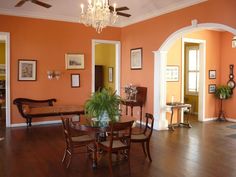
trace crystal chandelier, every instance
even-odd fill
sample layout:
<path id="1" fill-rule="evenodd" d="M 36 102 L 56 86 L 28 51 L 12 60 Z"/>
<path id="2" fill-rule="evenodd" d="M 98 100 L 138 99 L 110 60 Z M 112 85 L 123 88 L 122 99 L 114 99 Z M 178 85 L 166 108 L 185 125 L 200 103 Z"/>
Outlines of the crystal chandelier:
<path id="1" fill-rule="evenodd" d="M 116 10 L 116 4 L 113 5 L 114 9 L 114 11 L 112 12 L 110 11 L 108 3 L 108 0 L 88 0 L 88 5 L 87 10 L 84 10 L 84 6 L 85 5 L 81 4 L 81 9 L 80 22 L 87 26 L 91 26 L 91 27 L 95 28 L 98 33 L 101 33 L 102 29 L 109 25 L 111 25 L 115 23 L 118 17 Z"/>

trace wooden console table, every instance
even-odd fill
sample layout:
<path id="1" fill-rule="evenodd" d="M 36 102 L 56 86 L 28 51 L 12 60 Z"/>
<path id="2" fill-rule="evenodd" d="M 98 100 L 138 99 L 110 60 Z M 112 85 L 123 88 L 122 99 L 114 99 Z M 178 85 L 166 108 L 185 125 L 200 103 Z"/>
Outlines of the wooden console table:
<path id="1" fill-rule="evenodd" d="M 188 115 L 186 121 L 187 122 L 180 122 L 180 110 L 184 108 L 187 108 L 189 111 L 190 114 L 191 110 L 191 104 L 179 103 L 180 102 L 176 102 L 172 103 L 167 103 L 167 107 L 170 107 L 171 111 L 171 117 L 170 124 L 168 126 L 169 130 L 174 131 L 174 127 L 179 127 L 184 126 L 190 128 L 192 127 L 189 122 L 188 117 Z M 173 121 L 174 110 L 176 109 L 178 112 L 178 122 L 175 124 L 174 125 L 172 121 Z"/>
<path id="2" fill-rule="evenodd" d="M 142 117 L 142 109 L 145 103 L 146 99 L 147 92 L 147 88 L 145 87 L 136 87 L 137 91 L 136 100 L 124 100 L 123 99 L 122 104 L 125 105 L 126 115 L 128 115 L 128 107 L 132 108 L 131 109 L 131 116 L 133 116 L 133 107 L 140 107 L 140 125 L 141 127 Z"/>

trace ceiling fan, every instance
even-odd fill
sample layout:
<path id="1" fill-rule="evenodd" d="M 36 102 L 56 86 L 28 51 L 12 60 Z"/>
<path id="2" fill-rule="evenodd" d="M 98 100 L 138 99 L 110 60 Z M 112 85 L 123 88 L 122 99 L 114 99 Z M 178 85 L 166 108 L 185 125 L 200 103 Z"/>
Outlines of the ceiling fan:
<path id="1" fill-rule="evenodd" d="M 119 11 L 129 10 L 129 8 L 125 6 L 121 7 L 116 8 L 117 15 L 123 16 L 125 17 L 129 17 L 132 15 L 125 13 Z M 113 12 L 114 11 L 114 7 L 113 6 L 109 6 L 110 11 Z"/>
<path id="2" fill-rule="evenodd" d="M 46 8 L 50 8 L 51 6 L 51 5 L 38 0 L 21 0 L 14 6 L 17 7 L 21 7 L 25 2 L 29 1 L 33 3 Z"/>

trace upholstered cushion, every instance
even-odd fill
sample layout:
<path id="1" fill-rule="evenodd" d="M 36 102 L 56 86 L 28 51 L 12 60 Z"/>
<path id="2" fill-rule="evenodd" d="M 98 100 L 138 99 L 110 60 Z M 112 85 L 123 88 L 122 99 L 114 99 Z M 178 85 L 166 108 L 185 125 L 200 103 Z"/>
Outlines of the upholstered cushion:
<path id="1" fill-rule="evenodd" d="M 131 136 L 131 140 L 142 140 L 147 138 L 148 137 L 144 134 L 134 134 L 132 135 Z"/>
<path id="2" fill-rule="evenodd" d="M 113 140 L 113 144 L 112 148 L 119 148 L 127 146 L 126 145 L 120 141 L 119 140 L 115 140 L 114 142 Z M 105 142 L 101 142 L 101 144 L 107 147 L 111 146 L 110 145 L 110 141 L 103 141 Z"/>
<path id="3" fill-rule="evenodd" d="M 72 141 L 75 142 L 81 142 L 92 141 L 93 139 L 88 135 L 83 135 L 81 136 L 71 137 Z"/>

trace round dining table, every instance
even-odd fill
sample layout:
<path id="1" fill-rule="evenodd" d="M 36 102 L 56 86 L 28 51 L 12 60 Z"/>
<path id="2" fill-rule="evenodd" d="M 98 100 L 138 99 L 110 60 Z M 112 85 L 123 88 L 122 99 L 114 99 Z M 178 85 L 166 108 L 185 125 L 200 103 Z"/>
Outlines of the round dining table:
<path id="1" fill-rule="evenodd" d="M 92 167 L 95 168 L 97 167 L 98 156 L 100 156 L 99 152 L 97 151 L 96 142 L 101 141 L 105 141 L 106 139 L 106 133 L 110 131 L 110 127 L 108 123 L 107 125 L 109 126 L 98 126 L 94 124 L 93 119 L 84 115 L 80 115 L 79 121 L 73 121 L 71 125 L 71 128 L 78 131 L 82 131 L 86 132 L 93 137 L 94 137 L 95 141 L 92 148 L 93 148 L 93 162 Z M 118 122 L 125 122 L 134 120 L 135 122 L 135 118 L 130 116 L 124 115 L 123 117 L 123 115 L 119 117 Z M 136 122 L 135 123 L 134 121 L 133 128 L 136 127 Z M 140 129 L 139 127 L 138 130 L 136 128 L 135 132 L 138 132 Z"/>

